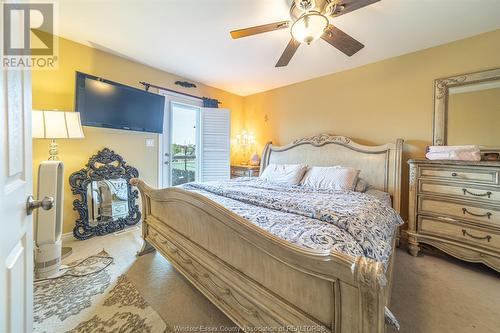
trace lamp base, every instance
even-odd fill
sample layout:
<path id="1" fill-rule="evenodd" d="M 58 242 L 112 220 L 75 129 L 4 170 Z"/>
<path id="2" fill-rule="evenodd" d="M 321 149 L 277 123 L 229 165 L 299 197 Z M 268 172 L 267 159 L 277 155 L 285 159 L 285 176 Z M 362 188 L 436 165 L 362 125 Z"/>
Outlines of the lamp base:
<path id="1" fill-rule="evenodd" d="M 49 161 L 54 160 L 59 160 L 58 155 L 58 145 L 55 139 L 52 139 L 49 148 L 49 157 L 48 159 Z"/>

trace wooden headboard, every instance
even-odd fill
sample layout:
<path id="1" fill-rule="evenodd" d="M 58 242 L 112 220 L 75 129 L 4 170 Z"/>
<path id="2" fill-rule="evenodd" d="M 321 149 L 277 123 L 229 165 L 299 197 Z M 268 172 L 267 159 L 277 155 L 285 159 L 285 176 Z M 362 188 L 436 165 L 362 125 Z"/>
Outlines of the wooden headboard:
<path id="1" fill-rule="evenodd" d="M 261 172 L 271 163 L 280 164 L 295 164 L 302 163 L 311 166 L 331 166 L 338 165 L 355 168 L 361 170 L 360 177 L 364 179 L 375 188 L 392 194 L 393 208 L 400 214 L 401 192 L 401 177 L 403 140 L 397 138 L 396 142 L 377 146 L 369 146 L 358 144 L 351 139 L 343 136 L 335 136 L 327 134 L 322 134 L 315 136 L 298 139 L 285 146 L 275 146 L 267 142 L 262 155 Z"/>

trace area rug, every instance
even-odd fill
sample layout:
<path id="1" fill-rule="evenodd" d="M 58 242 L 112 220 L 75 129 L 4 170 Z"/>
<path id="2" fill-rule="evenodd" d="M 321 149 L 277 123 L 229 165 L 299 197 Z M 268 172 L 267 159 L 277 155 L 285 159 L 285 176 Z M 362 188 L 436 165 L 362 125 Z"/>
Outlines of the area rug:
<path id="1" fill-rule="evenodd" d="M 67 265 L 76 267 L 68 269 L 65 277 L 57 279 L 37 282 L 34 287 L 34 332 L 41 333 L 66 332 L 76 333 L 99 332 L 135 332 L 154 333 L 171 332 L 170 328 L 155 311 L 149 305 L 130 281 L 113 267 L 112 259 L 107 252 L 103 251 L 93 256 Z"/>

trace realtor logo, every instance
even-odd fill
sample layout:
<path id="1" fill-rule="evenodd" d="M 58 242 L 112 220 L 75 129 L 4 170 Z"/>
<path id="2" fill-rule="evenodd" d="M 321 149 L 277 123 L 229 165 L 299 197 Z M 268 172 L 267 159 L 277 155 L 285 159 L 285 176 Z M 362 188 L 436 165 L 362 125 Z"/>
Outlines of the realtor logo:
<path id="1" fill-rule="evenodd" d="M 3 52 L 2 65 L 4 68 L 31 69 L 55 69 L 55 65 L 57 58 L 55 51 L 54 24 L 54 3 L 3 3 Z"/>

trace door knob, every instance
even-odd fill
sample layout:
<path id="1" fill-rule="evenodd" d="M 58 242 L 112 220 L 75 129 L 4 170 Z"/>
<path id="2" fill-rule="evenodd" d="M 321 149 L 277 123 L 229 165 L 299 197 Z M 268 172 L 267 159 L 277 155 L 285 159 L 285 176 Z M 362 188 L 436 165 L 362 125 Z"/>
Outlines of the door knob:
<path id="1" fill-rule="evenodd" d="M 32 212 L 36 209 L 40 208 L 40 207 L 44 210 L 49 210 L 53 207 L 54 199 L 53 197 L 49 197 L 45 196 L 42 200 L 34 200 L 34 198 L 31 194 L 27 199 L 26 206 L 27 215 L 32 215 Z"/>

